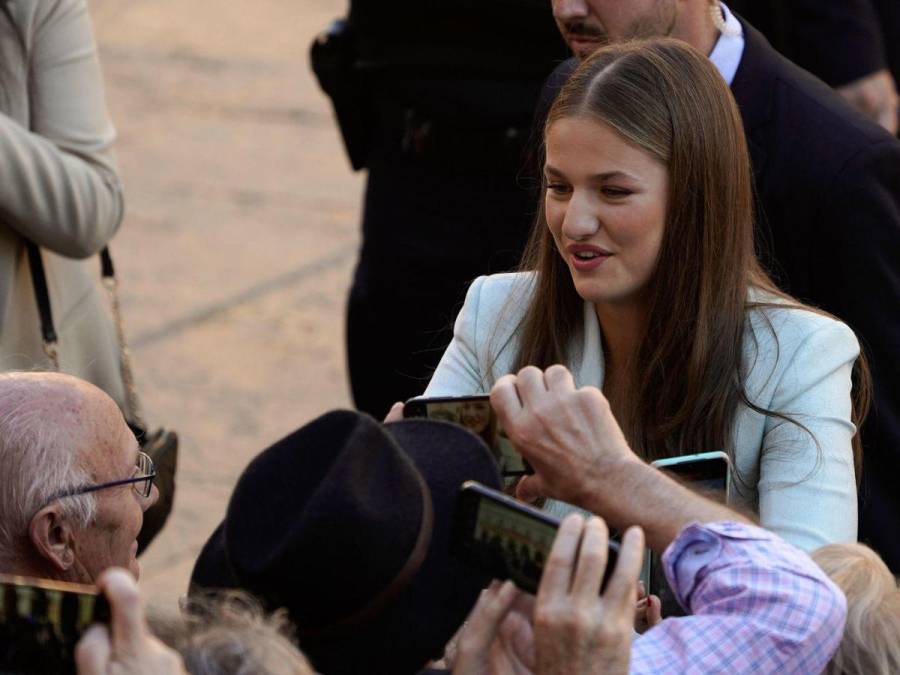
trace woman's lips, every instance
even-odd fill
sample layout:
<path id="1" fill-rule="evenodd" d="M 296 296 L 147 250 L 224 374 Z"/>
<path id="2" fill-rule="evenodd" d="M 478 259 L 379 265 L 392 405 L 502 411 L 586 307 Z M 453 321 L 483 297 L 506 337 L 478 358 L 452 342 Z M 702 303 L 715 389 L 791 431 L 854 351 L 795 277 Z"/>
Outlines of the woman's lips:
<path id="1" fill-rule="evenodd" d="M 600 266 L 609 258 L 614 254 L 599 247 L 587 245 L 573 245 L 566 248 L 572 266 L 579 271 L 590 271 L 596 269 Z"/>
<path id="2" fill-rule="evenodd" d="M 580 271 L 590 271 L 596 269 L 602 265 L 612 255 L 599 255 L 593 258 L 583 259 L 573 255 L 569 257 L 573 267 Z"/>

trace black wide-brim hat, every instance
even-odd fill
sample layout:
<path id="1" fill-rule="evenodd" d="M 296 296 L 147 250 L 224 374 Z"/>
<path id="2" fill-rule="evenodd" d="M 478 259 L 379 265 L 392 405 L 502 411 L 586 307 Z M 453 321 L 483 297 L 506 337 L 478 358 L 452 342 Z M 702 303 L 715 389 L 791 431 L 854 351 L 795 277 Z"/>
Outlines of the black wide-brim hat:
<path id="1" fill-rule="evenodd" d="M 453 518 L 462 482 L 471 479 L 496 489 L 501 485 L 497 465 L 481 438 L 457 425 L 430 420 L 407 420 L 384 425 L 361 413 L 337 411 L 322 416 L 270 447 L 253 460 L 238 481 L 224 519 L 203 548 L 192 573 L 191 586 L 203 588 L 239 588 L 257 595 L 271 609 L 285 607 L 297 628 L 298 643 L 318 672 L 328 675 L 344 673 L 414 673 L 440 654 L 490 580 L 484 573 L 452 555 Z"/>

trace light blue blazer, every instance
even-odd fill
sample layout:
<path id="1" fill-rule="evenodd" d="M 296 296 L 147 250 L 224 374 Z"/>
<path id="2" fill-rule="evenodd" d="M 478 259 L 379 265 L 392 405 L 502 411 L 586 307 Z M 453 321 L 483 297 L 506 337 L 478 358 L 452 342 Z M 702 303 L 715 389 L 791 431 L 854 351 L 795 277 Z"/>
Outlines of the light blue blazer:
<path id="1" fill-rule="evenodd" d="M 745 387 L 749 400 L 760 407 L 788 414 L 812 431 L 820 447 L 797 425 L 758 413 L 741 403 L 734 422 L 733 441 L 735 465 L 745 485 L 733 479 L 730 503 L 758 512 L 761 524 L 806 551 L 828 543 L 856 541 L 857 532 L 857 499 L 851 440 L 856 430 L 851 420 L 851 371 L 860 349 L 854 333 L 843 323 L 812 312 L 784 307 L 748 309 L 744 343 Z M 518 349 L 519 328 L 537 277 L 531 272 L 480 277 L 473 282 L 455 324 L 454 336 L 425 392 L 425 396 L 456 396 L 487 392 L 501 375 L 511 372 Z M 569 366 L 577 386 L 603 386 L 604 363 L 599 322 L 592 304 L 585 301 L 583 331 L 569 344 Z M 562 514 L 566 505 L 556 503 L 548 509 Z M 700 452 L 722 448 L 696 448 Z"/>

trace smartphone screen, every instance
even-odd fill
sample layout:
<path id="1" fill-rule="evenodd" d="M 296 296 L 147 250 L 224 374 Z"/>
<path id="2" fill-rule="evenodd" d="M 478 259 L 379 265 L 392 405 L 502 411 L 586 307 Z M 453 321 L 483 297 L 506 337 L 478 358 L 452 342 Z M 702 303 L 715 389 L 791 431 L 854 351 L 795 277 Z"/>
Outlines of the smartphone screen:
<path id="1" fill-rule="evenodd" d="M 511 580 L 522 589 L 536 594 L 545 563 L 548 557 L 560 523 L 558 519 L 503 494 L 469 480 L 463 486 L 457 507 L 454 549 L 463 557 L 489 572 L 494 578 Z M 607 569 L 607 577 L 616 563 L 618 545 L 611 541 Z"/>
<path id="2" fill-rule="evenodd" d="M 94 587 L 0 574 L 0 673 L 75 673 L 74 654 L 75 646 L 86 629 L 94 622 L 109 622 L 109 610 L 106 600 Z"/>
<path id="3" fill-rule="evenodd" d="M 501 426 L 490 404 L 488 394 L 464 397 L 448 398 L 423 398 L 410 400 L 404 406 L 404 417 L 423 417 L 455 423 L 465 427 L 481 437 L 490 449 L 500 468 L 501 475 L 507 478 L 521 476 L 532 472 L 520 454 L 516 452 Z"/>
<path id="4" fill-rule="evenodd" d="M 707 457 L 699 456 L 682 462 L 668 463 L 663 462 L 653 463 L 657 467 L 669 472 L 691 487 L 705 494 L 712 492 L 718 492 L 720 498 L 724 501 L 728 485 L 729 465 L 727 458 L 723 453 L 704 453 L 712 456 Z"/>

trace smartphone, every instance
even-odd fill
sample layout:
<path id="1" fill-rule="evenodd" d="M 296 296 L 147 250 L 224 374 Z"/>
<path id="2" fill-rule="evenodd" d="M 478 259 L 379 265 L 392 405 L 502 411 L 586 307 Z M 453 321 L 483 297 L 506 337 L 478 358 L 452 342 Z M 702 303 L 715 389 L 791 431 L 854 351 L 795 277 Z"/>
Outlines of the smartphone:
<path id="1" fill-rule="evenodd" d="M 452 545 L 454 554 L 491 574 L 494 578 L 502 580 L 510 579 L 522 590 L 536 595 L 544 567 L 561 521 L 548 514 L 474 481 L 466 481 L 461 488 L 455 512 Z M 619 544 L 610 540 L 606 570 L 601 588 L 605 585 L 617 561 Z"/>
<path id="2" fill-rule="evenodd" d="M 730 460 L 724 452 L 716 451 L 662 459 L 652 462 L 652 466 L 662 469 L 672 474 L 690 487 L 712 498 L 725 502 L 731 487 L 731 479 Z"/>
<path id="3" fill-rule="evenodd" d="M 687 486 L 712 499 L 725 503 L 731 486 L 730 460 L 724 452 L 717 451 L 667 458 L 654 461 L 651 465 L 671 474 Z M 649 593 L 660 597 L 663 617 L 686 615 L 686 611 L 682 608 L 667 581 L 660 556 L 649 551 L 645 558 L 644 583 Z"/>
<path id="4" fill-rule="evenodd" d="M 0 574 L 0 673 L 28 674 L 37 673 L 75 673 L 74 649 L 85 630 L 94 622 L 108 623 L 110 615 L 107 599 L 92 586 Z"/>
<path id="5" fill-rule="evenodd" d="M 404 404 L 404 418 L 424 418 L 448 421 L 464 426 L 481 437 L 490 449 L 499 466 L 501 475 L 508 479 L 534 473 L 530 466 L 515 449 L 503 430 L 491 406 L 488 394 L 459 397 L 420 398 L 411 399 Z"/>

